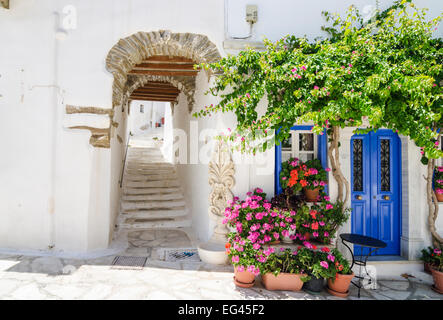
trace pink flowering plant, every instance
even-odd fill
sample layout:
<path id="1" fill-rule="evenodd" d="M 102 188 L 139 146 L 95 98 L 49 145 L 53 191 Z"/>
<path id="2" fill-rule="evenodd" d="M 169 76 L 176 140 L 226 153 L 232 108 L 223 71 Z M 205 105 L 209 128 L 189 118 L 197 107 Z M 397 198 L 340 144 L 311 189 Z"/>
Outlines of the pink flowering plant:
<path id="1" fill-rule="evenodd" d="M 430 247 L 426 248 L 421 251 L 422 254 L 420 258 L 423 262 L 428 263 L 431 267 L 432 268 L 437 270 L 438 271 L 443 272 L 443 257 L 441 248 L 435 247 L 436 248 Z"/>
<path id="2" fill-rule="evenodd" d="M 266 195 L 261 188 L 256 188 L 253 192 L 249 192 L 245 200 L 241 200 L 236 196 L 225 210 L 225 219 L 222 221 L 235 229 L 234 236 L 238 235 L 243 239 L 248 239 L 253 245 L 256 250 L 260 249 L 265 243 L 272 242 L 280 239 L 282 231 L 290 227 L 290 222 L 286 221 L 287 215 L 282 209 L 272 207 L 271 203 L 266 199 Z"/>
<path id="3" fill-rule="evenodd" d="M 434 187 L 436 193 L 439 194 L 443 194 L 443 166 L 439 166 L 435 168 L 434 177 Z"/>
<path id="4" fill-rule="evenodd" d="M 227 254 L 231 263 L 234 267 L 237 267 L 239 272 L 248 271 L 256 275 L 260 274 L 260 269 L 261 263 L 256 259 L 257 253 L 255 248 L 254 250 L 253 244 L 250 240 L 241 238 L 239 235 L 235 235 L 234 233 L 230 233 L 228 238 L 229 240 L 225 246 Z"/>
<path id="5" fill-rule="evenodd" d="M 319 250 L 314 250 L 306 246 L 298 249 L 297 254 L 299 260 L 301 264 L 306 271 L 309 277 L 313 277 L 319 279 L 323 278 L 326 279 L 331 278 L 335 278 L 336 274 L 336 269 L 334 265 L 335 261 L 335 256 L 331 253 L 329 248 L 325 247 Z"/>

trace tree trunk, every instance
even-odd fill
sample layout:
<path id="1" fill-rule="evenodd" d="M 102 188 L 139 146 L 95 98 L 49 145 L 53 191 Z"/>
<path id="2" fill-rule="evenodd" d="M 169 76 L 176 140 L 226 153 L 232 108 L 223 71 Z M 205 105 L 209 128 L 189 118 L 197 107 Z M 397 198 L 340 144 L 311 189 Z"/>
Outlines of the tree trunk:
<path id="1" fill-rule="evenodd" d="M 429 210 L 428 219 L 428 223 L 432 238 L 432 242 L 435 247 L 443 248 L 443 239 L 437 232 L 435 225 L 438 216 L 439 206 L 435 193 L 432 187 L 432 183 L 435 166 L 435 159 L 429 159 L 427 166 L 427 175 L 426 179 L 427 183 L 427 201 Z"/>
<path id="2" fill-rule="evenodd" d="M 331 163 L 331 168 L 333 176 L 337 183 L 338 189 L 338 194 L 336 200 L 344 203 L 343 210 L 345 210 L 350 194 L 350 188 L 349 183 L 342 173 L 341 166 L 339 156 L 340 156 L 339 151 L 340 127 L 336 126 L 332 126 L 332 134 L 330 137 L 330 144 L 328 148 L 328 157 Z"/>

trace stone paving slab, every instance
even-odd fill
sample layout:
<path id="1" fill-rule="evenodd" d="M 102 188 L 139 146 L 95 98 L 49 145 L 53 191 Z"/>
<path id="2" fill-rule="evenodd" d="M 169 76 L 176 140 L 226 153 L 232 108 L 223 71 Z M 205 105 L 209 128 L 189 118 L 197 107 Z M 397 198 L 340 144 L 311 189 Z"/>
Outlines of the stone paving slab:
<path id="1" fill-rule="evenodd" d="M 313 295 L 306 292 L 268 291 L 264 289 L 258 276 L 255 287 L 249 289 L 237 288 L 232 281 L 233 275 L 232 266 L 214 266 L 203 263 L 169 262 L 148 260 L 143 270 L 111 270 L 111 264 L 115 256 L 110 256 L 97 259 L 86 260 L 64 259 L 53 257 L 31 257 L 8 255 L 0 255 L 0 299 L 189 299 L 193 300 L 208 299 L 224 299 L 228 300 L 249 299 L 294 300 L 342 300 L 330 295 L 325 291 L 317 295 Z M 432 283 L 427 275 L 418 275 L 401 280 L 378 280 L 376 290 L 361 290 L 361 299 L 377 300 L 408 299 L 443 299 L 443 295 L 436 294 L 430 287 Z M 357 299 L 357 288 L 351 285 L 349 300 Z"/>

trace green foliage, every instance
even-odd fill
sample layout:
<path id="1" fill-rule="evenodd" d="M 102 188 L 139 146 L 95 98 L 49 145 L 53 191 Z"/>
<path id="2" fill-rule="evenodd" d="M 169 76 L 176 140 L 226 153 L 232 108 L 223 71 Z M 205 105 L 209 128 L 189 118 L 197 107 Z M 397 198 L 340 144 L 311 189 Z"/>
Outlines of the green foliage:
<path id="1" fill-rule="evenodd" d="M 269 255 L 266 262 L 261 269 L 263 274 L 268 273 L 272 273 L 276 276 L 280 273 L 284 273 L 301 274 L 305 272 L 303 265 L 300 260 L 297 256 L 297 252 L 294 252 L 289 249 L 284 249 L 286 250 L 273 253 Z M 302 281 L 306 281 L 308 277 L 301 277 Z"/>
<path id="2" fill-rule="evenodd" d="M 432 33 L 443 16 L 427 21 L 425 10 L 417 10 L 413 4 L 404 0 L 395 4 L 389 11 L 379 14 L 375 20 L 364 25 L 357 10 L 351 6 L 345 19 L 329 16 L 334 26 L 328 29 L 334 35 L 329 39 L 310 43 L 304 38 L 286 37 L 274 43 L 265 40 L 266 51 L 258 52 L 251 49 L 243 51 L 236 56 L 229 56 L 216 63 L 202 66 L 219 74 L 209 93 L 222 98 L 219 104 L 209 106 L 193 115 L 204 116 L 214 112 L 234 112 L 237 118 L 237 128 L 225 137 L 234 149 L 255 154 L 271 147 L 289 136 L 290 129 L 295 123 L 314 122 L 313 132 L 320 134 L 325 129 L 330 132 L 332 126 L 362 128 L 355 132 L 363 133 L 383 127 L 391 129 L 412 139 L 421 148 L 424 159 L 442 157 L 442 151 L 435 146 L 438 128 L 443 127 L 441 100 L 443 96 L 440 84 L 443 72 L 442 63 L 443 58 L 442 39 L 432 39 Z M 265 97 L 269 103 L 265 114 L 258 116 L 257 105 Z"/>

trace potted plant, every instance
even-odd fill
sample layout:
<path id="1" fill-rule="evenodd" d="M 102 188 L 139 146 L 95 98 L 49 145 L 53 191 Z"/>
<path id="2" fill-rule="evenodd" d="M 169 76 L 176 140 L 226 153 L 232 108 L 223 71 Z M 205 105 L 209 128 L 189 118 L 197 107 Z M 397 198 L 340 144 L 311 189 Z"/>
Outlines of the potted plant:
<path id="1" fill-rule="evenodd" d="M 349 287 L 352 280 L 354 276 L 354 274 L 351 269 L 348 261 L 342 255 L 337 249 L 333 249 L 330 255 L 334 257 L 333 266 L 336 270 L 335 277 L 328 278 L 328 284 L 327 291 L 331 294 L 340 297 L 347 297 L 349 294 Z"/>
<path id="2" fill-rule="evenodd" d="M 435 168 L 434 179 L 435 192 L 437 199 L 438 202 L 443 202 L 443 166 L 440 166 Z"/>
<path id="3" fill-rule="evenodd" d="M 430 263 L 431 273 L 434 281 L 434 285 L 432 287 L 433 290 L 441 294 L 443 294 L 443 259 L 442 250 L 439 248 L 433 248 L 432 252 L 430 256 Z"/>
<path id="4" fill-rule="evenodd" d="M 303 235 L 304 240 L 314 240 L 319 243 L 330 244 L 337 231 L 338 227 L 348 220 L 350 209 L 342 209 L 343 205 L 341 202 L 331 203 L 328 196 L 322 195 L 319 199 L 320 201 L 310 206 L 306 205 L 299 209 L 295 217 L 297 229 L 299 234 Z"/>
<path id="5" fill-rule="evenodd" d="M 303 269 L 301 264 L 297 257 L 298 252 L 290 249 L 284 249 L 277 253 L 271 253 L 263 264 L 262 269 L 262 280 L 264 285 L 267 290 L 277 290 L 300 291 L 304 281 L 309 280 Z"/>
<path id="6" fill-rule="evenodd" d="M 323 190 L 327 183 L 327 170 L 323 169 L 320 160 L 316 159 L 308 161 L 304 163 L 296 158 L 291 158 L 282 164 L 282 169 L 280 173 L 280 183 L 287 196 L 295 195 L 303 189 L 307 202 L 314 202 L 318 200 L 319 191 Z"/>
<path id="7" fill-rule="evenodd" d="M 315 250 L 312 246 L 308 246 L 303 248 L 299 248 L 298 253 L 298 257 L 300 261 L 307 273 L 310 278 L 303 284 L 303 289 L 312 293 L 318 293 L 322 291 L 324 287 L 325 279 L 335 276 L 336 270 L 333 266 L 334 257 L 330 253 L 330 248 L 324 247 L 320 250 Z"/>
<path id="8" fill-rule="evenodd" d="M 312 159 L 314 160 L 309 160 L 305 162 L 303 167 L 304 171 L 303 175 L 306 182 L 303 187 L 304 194 L 308 202 L 313 202 L 318 201 L 318 197 L 321 190 L 323 190 L 327 183 L 327 174 L 326 172 L 330 170 L 328 167 L 326 171 L 322 166 L 320 159 Z"/>
<path id="9" fill-rule="evenodd" d="M 247 288 L 254 286 L 255 282 L 255 277 L 260 273 L 260 269 L 255 258 L 256 254 L 255 250 L 252 244 L 249 240 L 242 239 L 239 235 L 230 234 L 228 243 L 225 244 L 226 252 L 229 257 L 230 261 L 234 267 L 234 283 L 238 286 Z"/>
<path id="10" fill-rule="evenodd" d="M 431 274 L 432 255 L 434 253 L 433 250 L 434 250 L 433 248 L 429 246 L 428 248 L 424 249 L 421 250 L 422 256 L 421 254 L 420 260 L 423 261 L 424 265 L 424 272 Z"/>
<path id="11" fill-rule="evenodd" d="M 296 229 L 295 218 L 296 212 L 292 210 L 291 211 L 287 210 L 283 210 L 282 213 L 283 216 L 282 219 L 285 222 L 280 226 L 286 225 L 281 232 L 282 238 L 282 242 L 284 243 L 291 244 L 296 238 Z"/>

